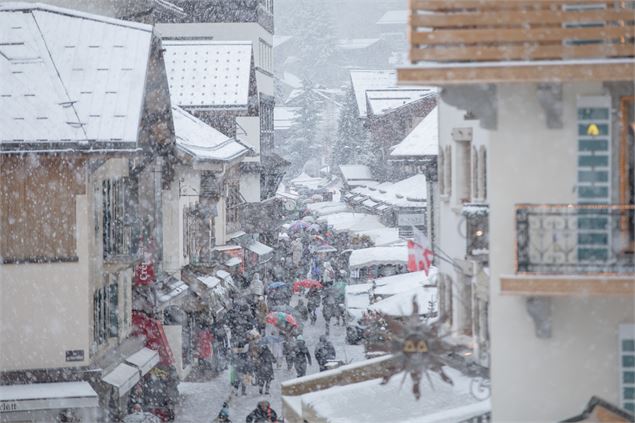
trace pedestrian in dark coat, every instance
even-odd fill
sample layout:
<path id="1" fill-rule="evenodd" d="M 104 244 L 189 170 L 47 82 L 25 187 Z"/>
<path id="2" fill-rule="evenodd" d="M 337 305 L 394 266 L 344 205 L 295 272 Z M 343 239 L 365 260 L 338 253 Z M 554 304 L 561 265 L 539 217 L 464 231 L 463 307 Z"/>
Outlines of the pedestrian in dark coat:
<path id="1" fill-rule="evenodd" d="M 313 287 L 308 290 L 307 296 L 307 307 L 312 326 L 316 323 L 317 317 L 316 311 L 320 304 L 320 293 L 317 288 Z"/>
<path id="2" fill-rule="evenodd" d="M 308 365 L 312 365 L 311 356 L 304 340 L 302 336 L 298 336 L 295 347 L 295 357 L 294 361 L 297 377 L 301 377 L 306 374 L 307 366 L 308 361 Z"/>
<path id="3" fill-rule="evenodd" d="M 300 316 L 302 320 L 302 321 L 306 321 L 308 319 L 309 313 L 307 306 L 304 303 L 302 299 L 298 300 L 298 304 L 294 307 L 297 312 Z"/>
<path id="4" fill-rule="evenodd" d="M 283 354 L 285 357 L 287 365 L 287 370 L 291 370 L 294 364 L 295 356 L 295 342 L 291 336 L 286 335 L 283 344 Z"/>
<path id="5" fill-rule="evenodd" d="M 325 322 L 325 331 L 326 335 L 329 335 L 330 329 L 330 319 L 336 315 L 336 307 L 337 307 L 335 295 L 333 287 L 329 286 L 324 288 L 323 292 L 322 305 L 322 312 Z"/>
<path id="6" fill-rule="evenodd" d="M 246 418 L 246 423 L 274 423 L 278 421 L 277 417 L 277 413 L 272 409 L 268 401 L 260 401 L 257 406 Z"/>
<path id="7" fill-rule="evenodd" d="M 259 387 L 259 393 L 262 394 L 264 388 L 265 394 L 269 394 L 270 383 L 274 377 L 273 363 L 275 362 L 275 358 L 267 345 L 262 345 L 260 348 L 255 365 L 256 380 Z"/>
<path id="8" fill-rule="evenodd" d="M 336 353 L 333 345 L 324 334 L 319 338 L 319 342 L 316 347 L 314 351 L 314 355 L 317 362 L 319 366 L 320 371 L 326 370 L 326 363 L 330 360 L 335 359 Z"/>

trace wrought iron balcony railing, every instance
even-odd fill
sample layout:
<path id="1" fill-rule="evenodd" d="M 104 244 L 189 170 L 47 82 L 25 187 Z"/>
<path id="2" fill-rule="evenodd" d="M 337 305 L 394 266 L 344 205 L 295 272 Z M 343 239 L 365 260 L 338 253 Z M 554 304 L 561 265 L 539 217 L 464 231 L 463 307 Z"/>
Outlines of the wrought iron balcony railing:
<path id="1" fill-rule="evenodd" d="M 570 274 L 616 274 L 635 273 L 634 245 L 635 241 L 635 206 L 629 205 L 527 205 L 523 204 L 516 207 L 517 249 L 517 273 Z"/>

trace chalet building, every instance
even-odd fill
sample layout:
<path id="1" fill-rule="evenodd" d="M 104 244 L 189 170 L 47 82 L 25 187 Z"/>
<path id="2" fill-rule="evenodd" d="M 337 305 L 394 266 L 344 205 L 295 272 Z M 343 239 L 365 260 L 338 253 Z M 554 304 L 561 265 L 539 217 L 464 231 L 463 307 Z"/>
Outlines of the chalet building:
<path id="1" fill-rule="evenodd" d="M 633 43 L 633 2 L 558 1 L 531 2 L 457 1 L 418 1 L 411 5 L 411 58 L 414 66 L 398 70 L 400 83 L 442 86 L 439 106 L 439 180 L 448 202 L 474 201 L 468 163 L 485 147 L 480 166 L 487 171 L 487 181 L 476 192 L 486 200 L 493 225 L 489 228 L 489 311 L 487 321 L 491 335 L 492 418 L 496 421 L 562 421 L 575 414 L 595 395 L 632 415 L 635 410 L 635 241 L 634 134 L 635 108 L 634 103 L 635 47 Z M 581 416 L 567 421 L 593 419 L 591 407 Z M 461 212 L 478 216 L 476 209 L 464 204 Z M 459 165 L 459 181 L 446 170 Z"/>
<path id="2" fill-rule="evenodd" d="M 0 397 L 1 421 L 52 421 L 80 417 L 85 421 L 114 420 L 127 413 L 127 395 L 138 382 L 149 383 L 151 373 L 155 391 L 170 395 L 174 380 L 167 377 L 172 369 L 171 353 L 164 342 L 161 321 L 155 319 L 152 288 L 147 286 L 162 270 L 162 236 L 161 191 L 173 176 L 174 140 L 166 75 L 161 56 L 161 44 L 150 26 L 127 22 L 44 5 L 8 4 L 0 6 L 0 23 L 5 42 L 2 46 L 0 97 L 3 112 L 0 131 L 0 337 Z M 164 397 L 148 397 L 148 406 L 167 416 Z M 150 337 L 138 324 L 140 320 L 161 336 Z"/>
<path id="3" fill-rule="evenodd" d="M 404 139 L 409 132 L 436 106 L 436 90 L 429 87 L 419 87 L 397 86 L 396 75 L 395 71 L 383 70 L 356 70 L 350 72 L 351 82 L 359 116 L 368 130 L 372 146 L 377 149 L 377 160 L 372 169 L 376 177 L 382 181 L 390 179 L 390 172 L 387 165 L 390 154 L 390 148 Z"/>

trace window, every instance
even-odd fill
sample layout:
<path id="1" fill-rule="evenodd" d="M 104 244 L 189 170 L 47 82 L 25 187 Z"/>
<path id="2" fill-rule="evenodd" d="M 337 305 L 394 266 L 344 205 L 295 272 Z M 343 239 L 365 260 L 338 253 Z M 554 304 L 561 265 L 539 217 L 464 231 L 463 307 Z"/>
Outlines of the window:
<path id="1" fill-rule="evenodd" d="M 259 64 L 258 62 L 259 67 L 267 72 L 273 73 L 273 60 L 272 45 L 268 43 L 262 39 L 259 39 Z"/>
<path id="2" fill-rule="evenodd" d="M 444 169 L 444 189 L 445 187 L 444 195 L 449 196 L 452 194 L 452 153 L 451 146 L 445 146 Z"/>
<path id="3" fill-rule="evenodd" d="M 485 146 L 480 146 L 478 155 L 479 157 L 479 191 L 478 195 L 481 200 L 485 201 L 487 198 L 487 158 Z"/>
<path id="4" fill-rule="evenodd" d="M 635 324 L 623 324 L 619 326 L 620 378 L 620 402 L 623 408 L 635 414 Z"/>
<path id="5" fill-rule="evenodd" d="M 128 178 L 122 178 L 115 180 L 103 180 L 102 185 L 103 234 L 104 258 L 115 256 L 125 256 L 133 254 L 132 241 L 132 225 L 130 223 L 130 194 L 128 188 Z"/>
<path id="6" fill-rule="evenodd" d="M 227 190 L 227 225 L 237 224 L 239 220 L 239 205 L 243 202 L 241 196 L 239 189 L 239 180 L 235 180 L 228 183 Z"/>
<path id="7" fill-rule="evenodd" d="M 476 147 L 473 146 L 471 153 L 471 194 L 472 200 L 480 198 L 479 181 L 479 168 L 480 166 L 478 154 Z"/>
<path id="8" fill-rule="evenodd" d="M 118 336 L 119 323 L 118 320 L 118 295 L 119 289 L 116 276 L 110 275 L 106 279 L 114 278 L 114 282 L 97 289 L 94 294 L 93 299 L 93 320 L 94 324 L 93 329 L 93 336 L 94 342 L 98 345 L 105 343 L 108 338 Z"/>
<path id="9" fill-rule="evenodd" d="M 261 96 L 260 105 L 260 121 L 261 143 L 261 148 L 260 150 L 262 155 L 269 155 L 273 153 L 274 143 L 274 98 L 267 96 Z"/>
<path id="10" fill-rule="evenodd" d="M 438 172 L 438 179 L 439 193 L 444 196 L 445 190 L 445 183 L 444 179 L 445 171 L 444 167 L 445 165 L 444 159 L 445 159 L 444 155 L 444 151 L 443 149 L 439 149 L 438 160 L 437 164 Z"/>
<path id="11" fill-rule="evenodd" d="M 472 155 L 471 146 L 471 142 L 460 142 L 458 145 L 458 152 L 459 156 L 458 158 L 460 167 L 456 170 L 460 171 L 458 175 L 459 179 L 459 198 L 461 202 L 468 202 L 471 200 L 472 192 L 471 193 L 472 185 L 472 166 L 471 161 Z"/>

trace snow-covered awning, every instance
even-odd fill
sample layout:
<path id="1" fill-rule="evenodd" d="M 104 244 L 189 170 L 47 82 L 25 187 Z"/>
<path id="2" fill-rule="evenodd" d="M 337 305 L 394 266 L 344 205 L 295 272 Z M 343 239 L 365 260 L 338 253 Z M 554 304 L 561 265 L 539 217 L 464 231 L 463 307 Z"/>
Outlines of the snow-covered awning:
<path id="1" fill-rule="evenodd" d="M 201 282 L 209 289 L 213 289 L 217 287 L 220 283 L 222 281 L 218 278 L 214 276 L 203 276 L 196 278 Z"/>
<path id="2" fill-rule="evenodd" d="M 256 241 L 255 241 L 245 247 L 247 248 L 247 249 L 255 253 L 260 256 L 264 256 L 268 254 L 273 252 L 273 248 L 270 247 L 260 242 Z"/>
<path id="3" fill-rule="evenodd" d="M 130 364 L 138 368 L 142 376 L 148 373 L 155 365 L 159 363 L 159 356 L 158 352 L 145 347 L 128 357 L 125 361 Z"/>
<path id="4" fill-rule="evenodd" d="M 327 225 L 332 227 L 335 232 L 358 231 L 384 228 L 385 226 L 380 222 L 378 217 L 374 215 L 359 213 L 341 212 L 343 213 L 335 213 L 318 218 L 319 223 L 325 222 Z"/>
<path id="5" fill-rule="evenodd" d="M 140 380 L 140 376 L 139 369 L 136 368 L 127 364 L 121 363 L 109 373 L 102 377 L 103 381 L 117 388 L 119 397 L 123 396 L 126 393 Z"/>
<path id="6" fill-rule="evenodd" d="M 408 251 L 406 246 L 396 246 L 394 247 L 376 247 L 354 250 L 349 257 L 349 267 L 352 269 L 365 267 L 375 265 L 393 265 L 406 264 L 408 259 Z"/>
<path id="7" fill-rule="evenodd" d="M 411 315 L 413 310 L 412 301 L 414 297 L 418 305 L 419 310 L 419 314 L 424 314 L 438 311 L 437 301 L 438 302 L 437 287 L 425 287 L 419 286 L 414 288 L 401 292 L 379 301 L 369 306 L 369 309 L 396 317 L 405 317 Z"/>
<path id="8" fill-rule="evenodd" d="M 0 386 L 0 409 L 2 413 L 54 409 L 64 409 L 93 408 L 99 406 L 99 399 L 97 394 L 88 382 L 61 382 L 57 383 L 41 383 L 14 385 L 6 385 Z"/>
<path id="9" fill-rule="evenodd" d="M 368 236 L 376 247 L 387 246 L 404 241 L 399 237 L 399 228 L 390 228 L 386 228 L 372 229 L 371 230 L 355 231 L 354 234 L 361 236 Z"/>

